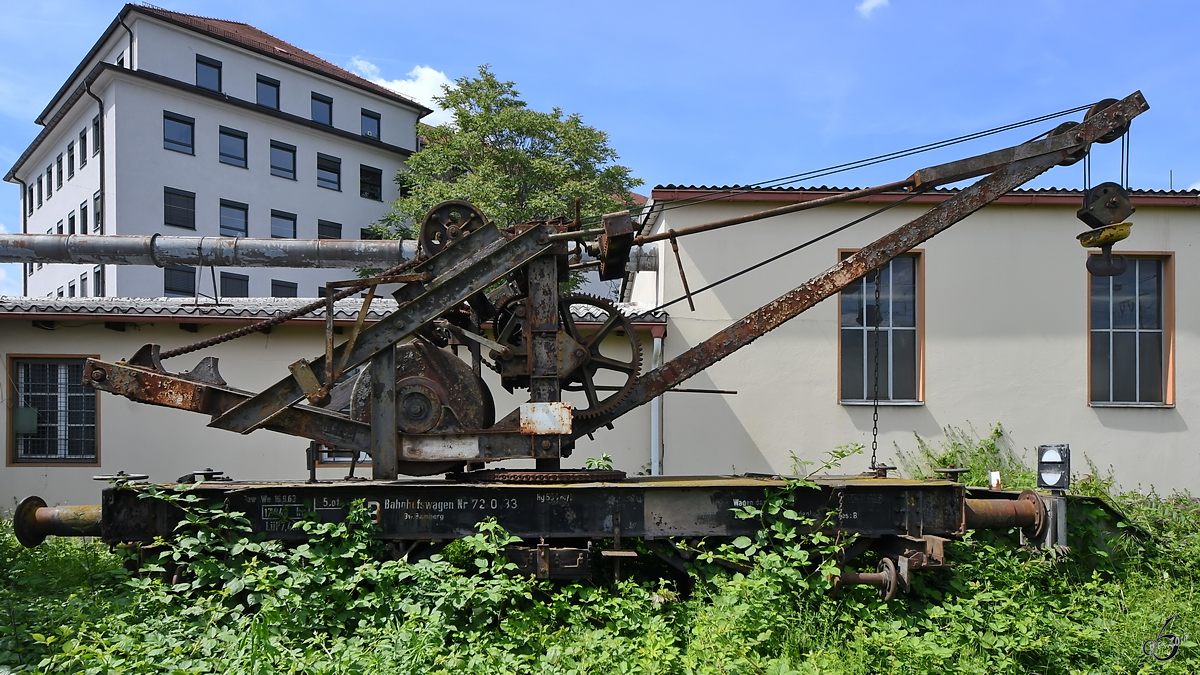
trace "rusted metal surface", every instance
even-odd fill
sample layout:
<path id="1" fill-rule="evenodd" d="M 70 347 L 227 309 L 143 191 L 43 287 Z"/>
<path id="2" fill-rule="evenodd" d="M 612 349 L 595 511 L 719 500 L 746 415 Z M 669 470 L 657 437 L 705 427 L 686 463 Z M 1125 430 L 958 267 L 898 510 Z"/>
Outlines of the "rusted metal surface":
<path id="1" fill-rule="evenodd" d="M 677 241 L 677 232 L 673 229 L 667 231 L 681 281 L 688 304 L 691 311 L 695 311 L 695 306 L 682 262 Z"/>
<path id="2" fill-rule="evenodd" d="M 571 404 L 562 402 L 532 402 L 520 405 L 520 433 L 534 435 L 569 434 L 571 429 Z"/>
<path id="3" fill-rule="evenodd" d="M 417 243 L 413 241 L 389 240 L 317 240 L 171 236 L 2 234 L 0 238 L 0 263 L 59 263 L 164 266 L 170 265 L 191 266 L 320 268 L 387 268 L 416 257 Z"/>
<path id="4" fill-rule="evenodd" d="M 96 389 L 124 396 L 134 401 L 212 415 L 219 415 L 248 399 L 249 393 L 223 386 L 193 381 L 184 377 L 119 363 L 111 363 L 89 358 L 84 367 L 84 375 Z M 283 411 L 268 422 L 263 428 L 317 441 L 328 446 L 335 446 L 350 450 L 370 451 L 370 425 L 352 420 L 338 413 L 308 406 L 296 406 Z"/>
<path id="5" fill-rule="evenodd" d="M 1056 165 L 1065 158 L 1070 150 L 1059 150 L 1022 159 L 1006 165 L 913 220 L 863 248 L 814 278 L 755 311 L 658 368 L 638 378 L 630 395 L 605 414 L 576 425 L 573 436 L 577 438 L 651 400 L 762 336 L 902 254 L 970 215 L 986 205 Z M 1077 142 L 1069 147 L 1088 143 L 1149 108 L 1139 91 L 1124 100 L 1107 108 L 1080 124 L 1073 137 Z"/>
<path id="6" fill-rule="evenodd" d="M 437 275 L 430 283 L 414 291 L 419 294 L 392 314 L 362 331 L 352 350 L 341 344 L 335 351 L 339 358 L 345 358 L 346 368 L 352 368 L 368 360 L 375 354 L 422 329 L 447 310 L 465 301 L 469 297 L 484 290 L 511 271 L 525 265 L 555 245 L 544 242 L 550 228 L 534 227 L 509 239 L 498 238 L 493 227 L 485 227 L 464 237 L 463 241 L 417 267 L 419 271 L 431 271 L 425 268 L 443 255 L 452 257 L 460 251 L 467 253 L 461 263 Z M 280 381 L 213 421 L 212 426 L 242 433 L 249 431 L 280 411 L 294 404 L 303 397 L 303 392 L 292 377 Z M 315 372 L 324 371 L 324 355 L 310 361 Z M 475 248 L 470 245 L 479 234 L 486 245 Z M 402 292 L 416 284 L 411 284 L 399 290 L 397 299 L 404 303 L 406 298 Z"/>
<path id="7" fill-rule="evenodd" d="M 29 547 L 37 546 L 48 536 L 100 536 L 102 511 L 100 505 L 48 507 L 45 501 L 35 496 L 29 496 L 19 503 L 13 517 L 14 534 L 22 545 Z"/>
<path id="8" fill-rule="evenodd" d="M 1035 491 L 1025 490 L 1015 499 L 964 499 L 964 513 L 966 527 L 974 529 L 998 529 L 1021 528 L 1029 538 L 1034 539 L 1042 534 L 1046 525 L 1046 509 L 1040 496 Z"/>

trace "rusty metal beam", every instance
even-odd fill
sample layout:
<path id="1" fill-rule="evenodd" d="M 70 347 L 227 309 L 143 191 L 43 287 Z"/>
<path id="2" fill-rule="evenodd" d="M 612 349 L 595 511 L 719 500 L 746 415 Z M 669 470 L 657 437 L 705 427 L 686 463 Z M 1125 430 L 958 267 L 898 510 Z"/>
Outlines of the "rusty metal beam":
<path id="1" fill-rule="evenodd" d="M 603 415 L 576 420 L 572 438 L 580 438 L 678 385 L 733 353 L 873 271 L 965 218 L 986 205 L 1065 160 L 1072 147 L 1030 157 L 1008 164 L 908 223 L 875 241 L 805 283 L 755 311 L 658 368 L 637 379 L 629 396 Z M 1139 92 L 1135 93 L 1088 119 L 1071 132 L 1080 144 L 1089 144 L 1111 130 L 1121 126 L 1149 107 Z"/>
<path id="2" fill-rule="evenodd" d="M 229 237 L 57 235 L 31 234 L 0 234 L 0 263 L 56 263 L 163 266 L 169 265 L 194 266 L 318 268 L 390 268 L 417 255 L 416 241 L 389 240 L 327 240 L 259 239 Z"/>

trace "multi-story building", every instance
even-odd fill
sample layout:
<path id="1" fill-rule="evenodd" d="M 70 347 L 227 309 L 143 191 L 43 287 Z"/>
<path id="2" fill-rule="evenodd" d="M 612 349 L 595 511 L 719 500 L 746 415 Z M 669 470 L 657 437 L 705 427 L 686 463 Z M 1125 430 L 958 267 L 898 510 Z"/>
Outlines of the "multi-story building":
<path id="1" fill-rule="evenodd" d="M 355 238 L 385 214 L 399 192 L 393 178 L 417 145 L 416 124 L 430 109 L 248 25 L 130 4 L 125 6 L 35 121 L 44 127 L 4 178 L 21 186 L 22 230 L 27 233 L 123 235 L 165 234 L 308 238 Z M 79 265 L 25 265 L 24 293 L 36 296 L 130 296 L 313 297 L 327 281 L 347 276 L 346 270 L 152 268 Z"/>

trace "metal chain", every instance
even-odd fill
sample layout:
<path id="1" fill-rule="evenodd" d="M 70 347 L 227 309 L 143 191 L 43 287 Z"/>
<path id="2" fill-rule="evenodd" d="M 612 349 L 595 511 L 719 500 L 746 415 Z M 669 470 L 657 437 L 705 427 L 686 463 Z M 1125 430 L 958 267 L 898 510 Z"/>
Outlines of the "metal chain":
<path id="1" fill-rule="evenodd" d="M 278 314 L 266 320 L 245 326 L 229 332 L 161 353 L 160 360 L 186 354 L 269 329 L 284 322 L 323 308 L 327 302 L 326 298 L 321 298 L 299 308 Z M 367 287 L 369 278 L 360 283 L 337 292 L 334 296 L 334 300 L 339 300 L 350 296 Z M 418 258 L 413 258 L 386 271 L 379 276 L 389 276 L 397 274 L 419 263 Z"/>
<path id="2" fill-rule="evenodd" d="M 881 300 L 881 270 L 877 270 L 875 274 L 874 334 L 874 366 L 873 389 L 873 418 L 870 468 L 874 470 L 877 465 L 878 428 L 879 410 L 879 367 L 881 312 L 880 308 Z"/>

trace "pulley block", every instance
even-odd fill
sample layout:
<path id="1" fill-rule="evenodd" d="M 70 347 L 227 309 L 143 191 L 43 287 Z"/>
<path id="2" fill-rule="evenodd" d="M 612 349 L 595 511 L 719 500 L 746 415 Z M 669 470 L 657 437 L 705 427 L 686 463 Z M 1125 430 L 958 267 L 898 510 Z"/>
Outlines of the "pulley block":
<path id="1" fill-rule="evenodd" d="M 487 225 L 489 221 L 477 207 L 465 200 L 447 200 L 433 207 L 426 215 L 421 224 L 418 238 L 421 251 L 426 258 L 437 254 L 466 235 Z"/>

